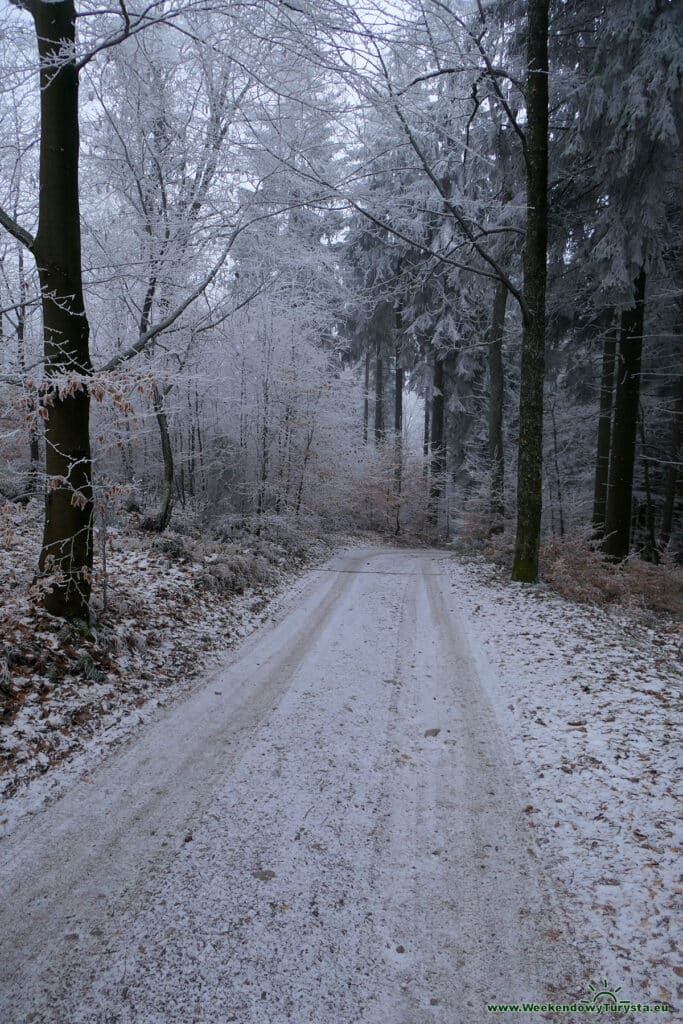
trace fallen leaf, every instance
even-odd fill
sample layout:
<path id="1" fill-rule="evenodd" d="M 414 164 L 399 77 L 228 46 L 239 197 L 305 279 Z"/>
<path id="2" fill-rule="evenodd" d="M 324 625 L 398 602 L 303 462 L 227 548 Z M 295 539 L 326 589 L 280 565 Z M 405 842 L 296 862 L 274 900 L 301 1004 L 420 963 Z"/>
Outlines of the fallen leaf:
<path id="1" fill-rule="evenodd" d="M 271 870 L 267 869 L 263 870 L 261 869 L 257 869 L 252 872 L 253 877 L 261 881 L 267 881 L 272 879 L 276 877 L 275 873 Z"/>

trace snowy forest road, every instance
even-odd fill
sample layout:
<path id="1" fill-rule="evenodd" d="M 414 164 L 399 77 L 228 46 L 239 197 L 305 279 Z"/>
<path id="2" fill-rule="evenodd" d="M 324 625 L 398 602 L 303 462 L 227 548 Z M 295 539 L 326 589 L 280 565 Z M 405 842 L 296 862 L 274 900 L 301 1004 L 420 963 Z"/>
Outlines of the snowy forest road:
<path id="1" fill-rule="evenodd" d="M 486 1002 L 548 1001 L 568 994 L 580 976 L 577 952 L 565 944 L 554 897 L 536 855 L 506 741 L 477 674 L 454 603 L 443 554 L 425 549 L 372 548 L 346 552 L 307 576 L 276 616 L 239 648 L 230 664 L 147 727 L 146 731 L 1 843 L 0 1018 L 8 1024 L 177 1024 L 227 1022 L 317 1024 L 463 1024 L 487 1019 Z"/>

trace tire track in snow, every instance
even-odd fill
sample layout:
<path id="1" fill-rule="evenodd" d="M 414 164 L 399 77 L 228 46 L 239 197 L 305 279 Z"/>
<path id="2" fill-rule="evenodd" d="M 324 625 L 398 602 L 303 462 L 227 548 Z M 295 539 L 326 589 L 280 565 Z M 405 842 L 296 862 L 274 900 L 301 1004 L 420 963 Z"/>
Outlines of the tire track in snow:
<path id="1" fill-rule="evenodd" d="M 174 858 L 216 786 L 249 746 L 256 731 L 280 699 L 345 592 L 354 584 L 354 576 L 316 573 L 301 604 L 273 629 L 268 622 L 234 653 L 229 666 L 168 710 L 140 736 L 105 761 L 87 780 L 79 781 L 52 805 L 25 821 L 1 843 L 0 890 L 5 894 L 0 909 L 0 961 L 3 965 L 0 1008 L 7 1022 L 20 1021 L 27 1001 L 49 1002 L 59 990 L 74 996 L 82 988 L 87 990 L 98 970 L 98 956 L 127 909 L 145 900 L 150 882 Z M 342 559 L 346 568 L 362 564 L 363 554 Z"/>
<path id="2" fill-rule="evenodd" d="M 546 934 L 559 923 L 534 853 L 505 745 L 471 660 L 444 581 L 433 569 L 441 556 L 387 548 L 340 559 L 337 576 L 318 572 L 299 603 L 275 626 L 265 625 L 236 653 L 231 665 L 93 774 L 0 848 L 12 856 L 0 870 L 6 901 L 0 912 L 4 1020 L 18 1024 L 187 1024 L 191 1021 L 257 1024 L 462 1024 L 486 1019 L 485 1002 L 567 995 L 576 957 L 569 945 Z"/>

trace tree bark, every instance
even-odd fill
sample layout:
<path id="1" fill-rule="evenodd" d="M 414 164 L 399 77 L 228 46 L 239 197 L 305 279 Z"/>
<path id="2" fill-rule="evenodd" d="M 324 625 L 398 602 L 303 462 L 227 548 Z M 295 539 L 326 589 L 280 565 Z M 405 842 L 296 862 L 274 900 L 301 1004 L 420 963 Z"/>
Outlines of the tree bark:
<path id="1" fill-rule="evenodd" d="M 592 525 L 594 534 L 598 538 L 602 538 L 604 533 L 608 483 L 611 439 L 615 363 L 617 343 L 617 325 L 614 321 L 606 331 L 603 343 L 603 349 L 598 430 Z"/>
<path id="2" fill-rule="evenodd" d="M 375 375 L 375 406 L 374 429 L 375 442 L 377 446 L 381 445 L 385 435 L 384 414 L 384 375 L 381 343 L 378 339 L 376 346 Z"/>
<path id="3" fill-rule="evenodd" d="M 154 408 L 160 435 L 164 474 L 163 472 L 162 489 L 159 510 L 155 516 L 150 517 L 144 521 L 143 525 L 146 530 L 162 533 L 167 527 L 171 518 L 173 502 L 174 466 L 173 452 L 164 400 L 164 395 L 155 384 L 152 395 Z"/>
<path id="4" fill-rule="evenodd" d="M 555 413 L 553 404 L 550 409 L 553 434 L 553 442 L 554 462 L 556 481 L 556 487 L 558 502 L 558 511 L 559 517 L 560 537 L 564 537 L 565 533 L 563 503 L 562 485 L 559 458 L 557 427 Z"/>
<path id="5" fill-rule="evenodd" d="M 438 508 L 443 490 L 443 480 L 446 464 L 446 456 L 444 440 L 445 388 L 444 360 L 436 355 L 434 362 L 431 413 L 431 458 L 430 519 L 432 523 L 436 524 L 438 520 Z"/>
<path id="6" fill-rule="evenodd" d="M 88 619 L 91 587 L 93 512 L 92 473 L 89 427 L 89 392 L 87 379 L 90 374 L 89 329 L 83 301 L 78 174 L 79 138 L 78 103 L 78 75 L 75 63 L 75 10 L 72 0 L 48 3 L 37 2 L 27 5 L 34 19 L 40 60 L 41 113 L 39 225 L 33 249 L 41 285 L 46 375 L 41 412 L 45 416 L 46 482 L 45 522 L 39 566 L 42 573 L 57 573 L 43 601 L 48 612 L 67 618 Z"/>
<path id="7" fill-rule="evenodd" d="M 489 341 L 489 391 L 488 442 L 490 466 L 490 533 L 495 534 L 502 533 L 504 528 L 504 459 L 503 436 L 504 388 L 504 373 L 502 347 L 508 290 L 503 281 L 497 283 L 494 296 L 492 320 Z"/>
<path id="8" fill-rule="evenodd" d="M 397 335 L 397 340 L 395 348 L 395 379 L 394 424 L 395 446 L 395 474 L 396 496 L 396 517 L 395 536 L 399 535 L 401 530 L 400 523 L 403 460 L 403 403 L 404 371 L 401 364 L 402 350 L 402 340 L 401 333 L 403 328 L 401 312 L 397 309 L 395 317 L 395 323 Z"/>
<path id="9" fill-rule="evenodd" d="M 263 419 L 260 442 L 260 477 L 258 487 L 256 513 L 259 521 L 256 532 L 260 537 L 261 525 L 260 520 L 265 510 L 266 494 L 269 472 L 269 460 L 270 426 L 269 420 L 270 408 L 270 358 L 272 353 L 268 344 L 265 374 L 262 385 L 263 403 Z"/>
<path id="10" fill-rule="evenodd" d="M 641 559 L 659 564 L 659 552 L 657 547 L 655 531 L 655 515 L 651 484 L 644 419 L 644 412 L 641 404 L 638 420 L 641 446 L 641 457 L 643 472 L 643 479 L 646 499 L 645 508 L 645 523 L 646 539 L 641 551 Z"/>
<path id="11" fill-rule="evenodd" d="M 520 387 L 519 441 L 517 483 L 517 526 L 512 579 L 523 582 L 537 581 L 542 509 L 543 398 L 545 368 L 545 333 L 547 265 L 548 155 L 548 20 L 549 0 L 528 0 L 527 51 L 528 69 L 526 95 L 527 117 L 526 147 L 527 197 L 526 233 L 523 259 L 525 312 L 523 327 Z"/>
<path id="12" fill-rule="evenodd" d="M 363 424 L 363 443 L 367 445 L 368 437 L 369 415 L 369 398 L 370 376 L 370 353 L 368 349 L 365 355 L 364 378 L 364 383 Z"/>
<path id="13" fill-rule="evenodd" d="M 683 431 L 682 427 L 683 415 L 683 375 L 678 379 L 678 392 L 675 400 L 673 416 L 670 463 L 667 468 L 665 494 L 662 514 L 659 543 L 660 550 L 665 550 L 669 543 L 672 531 L 677 492 L 677 487 L 680 476 L 679 465 L 683 456 Z"/>
<path id="14" fill-rule="evenodd" d="M 634 305 L 622 311 L 611 458 L 606 509 L 603 551 L 612 559 L 621 560 L 627 557 L 630 547 L 633 483 L 640 398 L 640 383 L 646 279 L 645 271 L 641 270 L 634 284 Z"/>
<path id="15" fill-rule="evenodd" d="M 431 425 L 431 408 L 433 384 L 433 375 L 425 385 L 424 398 L 423 442 L 423 450 L 424 466 L 423 471 L 424 479 L 428 481 L 430 464 L 430 447 Z"/>

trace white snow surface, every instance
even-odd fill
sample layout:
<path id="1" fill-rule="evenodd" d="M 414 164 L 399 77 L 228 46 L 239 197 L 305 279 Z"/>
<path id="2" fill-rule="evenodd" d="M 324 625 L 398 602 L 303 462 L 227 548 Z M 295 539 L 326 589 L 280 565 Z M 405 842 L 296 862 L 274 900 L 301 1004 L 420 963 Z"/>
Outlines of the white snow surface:
<path id="1" fill-rule="evenodd" d="M 0 843 L 0 963 L 0 1019 L 10 1024 L 190 1024 L 285 1024 L 454 1024 L 491 1019 L 487 1001 L 574 1001 L 605 976 L 632 1000 L 674 999 L 672 900 L 674 895 L 672 687 L 680 681 L 674 660 L 674 638 L 631 634 L 618 620 L 534 589 L 498 584 L 484 565 L 465 564 L 438 551 L 381 549 L 346 552 L 308 575 L 222 670 L 144 726 L 144 730 Z M 534 1019 L 506 1012 L 506 1021 Z"/>
<path id="2" fill-rule="evenodd" d="M 194 536 L 170 532 L 156 538 L 135 529 L 108 530 L 108 610 L 102 608 L 102 566 L 97 560 L 93 596 L 94 632 L 91 637 L 44 612 L 26 578 L 26 565 L 36 563 L 40 546 L 40 514 L 35 502 L 24 507 L 8 502 L 0 506 L 0 535 L 6 545 L 0 556 L 0 684 L 9 683 L 12 696 L 0 688 L 0 836 L 13 830 L 19 818 L 56 798 L 75 776 L 91 770 L 106 753 L 155 718 L 160 707 L 171 704 L 198 679 L 222 665 L 231 650 L 274 612 L 282 592 L 307 565 L 319 563 L 347 543 L 347 538 L 281 537 L 289 545 L 280 544 L 278 523 L 266 525 L 271 537 L 243 534 L 228 541 L 193 529 Z"/>
<path id="3" fill-rule="evenodd" d="M 597 982 L 606 976 L 631 1002 L 680 1004 L 683 969 L 676 943 L 680 924 L 681 874 L 680 768 L 681 764 L 681 699 L 683 632 L 680 622 L 649 625 L 626 612 L 574 604 L 542 587 L 510 584 L 486 562 L 459 563 L 449 562 L 459 612 L 467 622 L 468 641 L 483 682 L 512 747 L 514 763 L 530 795 L 526 811 L 540 853 L 547 864 L 569 914 L 572 907 L 585 954 L 593 964 Z"/>

